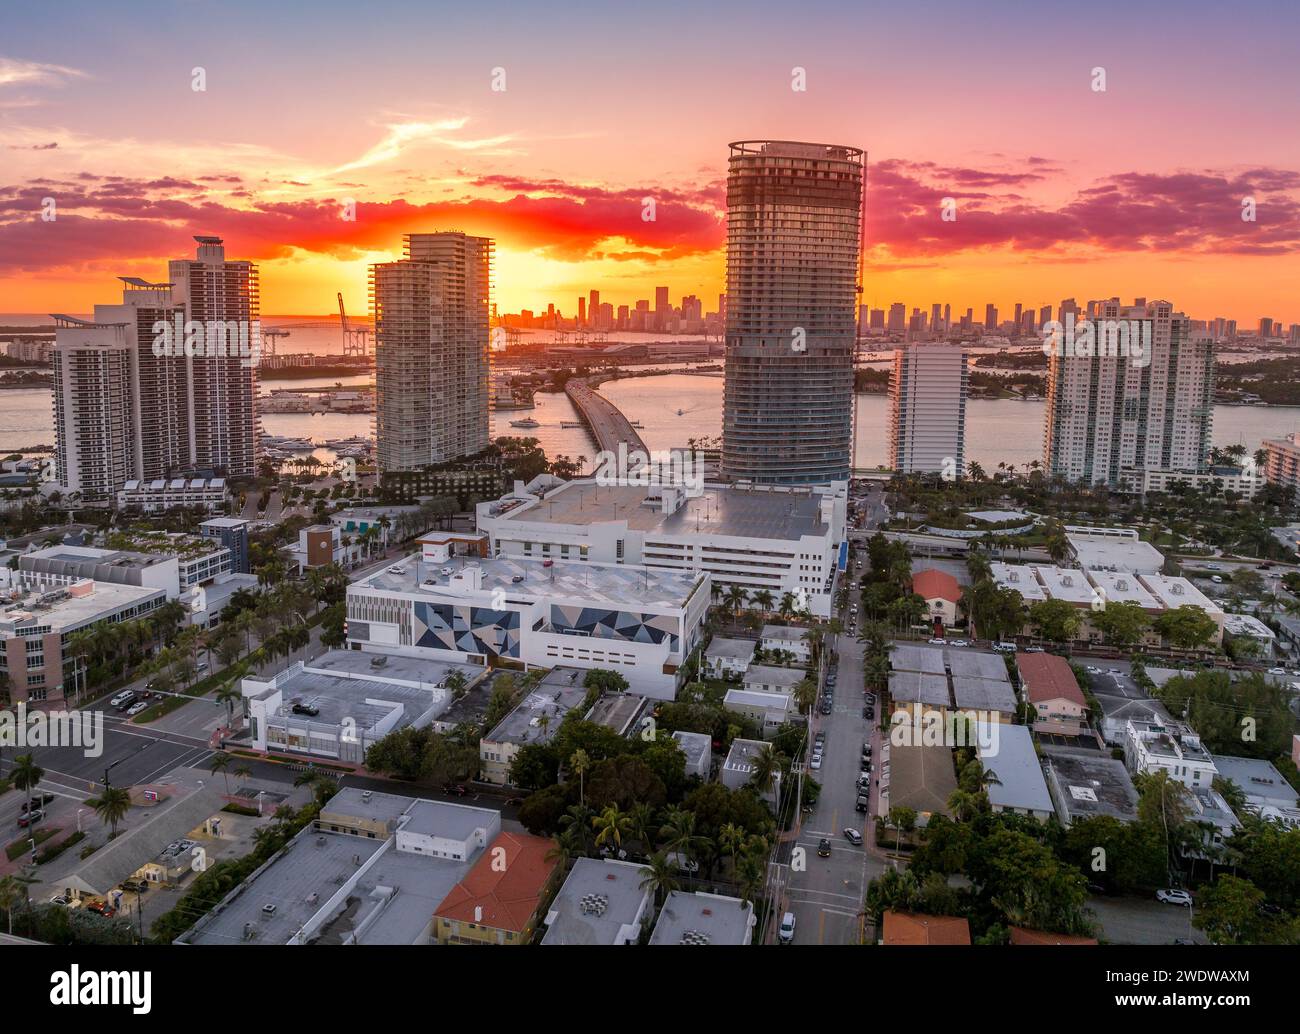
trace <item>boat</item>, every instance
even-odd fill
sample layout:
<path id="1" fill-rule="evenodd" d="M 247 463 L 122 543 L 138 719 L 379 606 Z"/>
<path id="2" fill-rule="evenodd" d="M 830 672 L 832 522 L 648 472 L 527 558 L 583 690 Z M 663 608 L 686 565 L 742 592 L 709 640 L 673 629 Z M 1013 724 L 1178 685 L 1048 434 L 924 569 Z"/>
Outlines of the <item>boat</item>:
<path id="1" fill-rule="evenodd" d="M 676 416 L 681 416 L 685 415 L 685 411 L 683 409 L 679 408 L 678 408 L 676 412 Z"/>
<path id="2" fill-rule="evenodd" d="M 514 421 L 510 421 L 510 426 L 524 428 L 534 428 L 540 426 L 539 422 L 531 418 L 525 418 L 525 419 Z"/>
<path id="3" fill-rule="evenodd" d="M 561 421 L 561 427 L 567 429 L 580 428 L 584 426 L 581 421 Z"/>
<path id="4" fill-rule="evenodd" d="M 630 421 L 629 426 L 635 429 L 644 429 L 644 424 L 640 421 Z"/>

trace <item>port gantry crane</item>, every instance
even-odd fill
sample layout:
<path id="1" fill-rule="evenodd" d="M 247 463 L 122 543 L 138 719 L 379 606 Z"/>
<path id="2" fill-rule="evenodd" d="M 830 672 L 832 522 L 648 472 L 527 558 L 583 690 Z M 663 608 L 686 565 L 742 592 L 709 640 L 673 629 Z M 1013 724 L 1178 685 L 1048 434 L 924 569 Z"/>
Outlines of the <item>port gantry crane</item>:
<path id="1" fill-rule="evenodd" d="M 340 291 L 337 295 L 341 326 L 343 331 L 344 343 L 343 356 L 356 356 L 365 357 L 370 354 L 369 345 L 372 332 L 370 328 L 350 326 L 346 313 L 342 295 Z"/>

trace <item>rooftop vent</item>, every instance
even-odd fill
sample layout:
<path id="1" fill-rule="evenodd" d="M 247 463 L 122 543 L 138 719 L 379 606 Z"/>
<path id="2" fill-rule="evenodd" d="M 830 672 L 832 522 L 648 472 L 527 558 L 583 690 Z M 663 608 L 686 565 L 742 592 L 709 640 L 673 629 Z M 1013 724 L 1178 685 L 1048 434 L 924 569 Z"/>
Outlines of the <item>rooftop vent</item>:
<path id="1" fill-rule="evenodd" d="M 608 909 L 609 899 L 607 895 L 599 894 L 589 894 L 580 899 L 579 908 L 580 913 L 584 915 L 593 915 L 599 917 L 603 916 Z"/>

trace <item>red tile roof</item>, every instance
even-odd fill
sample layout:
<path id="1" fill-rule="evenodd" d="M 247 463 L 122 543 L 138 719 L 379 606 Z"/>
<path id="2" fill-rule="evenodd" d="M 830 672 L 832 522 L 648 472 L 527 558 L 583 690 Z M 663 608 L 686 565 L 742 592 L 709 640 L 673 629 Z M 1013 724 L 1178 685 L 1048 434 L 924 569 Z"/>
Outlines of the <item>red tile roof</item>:
<path id="1" fill-rule="evenodd" d="M 940 598 L 956 604 L 962 597 L 962 590 L 956 578 L 946 572 L 935 569 L 927 569 L 915 573 L 912 578 L 912 591 L 927 600 Z"/>
<path id="2" fill-rule="evenodd" d="M 525 834 L 502 832 L 461 881 L 449 893 L 434 912 L 436 917 L 478 924 L 521 933 L 538 908 L 542 893 L 558 862 L 546 860 L 546 856 L 554 846 L 554 841 Z"/>
<path id="3" fill-rule="evenodd" d="M 1016 660 L 1022 683 L 1026 689 L 1029 701 L 1035 703 L 1063 698 L 1086 708 L 1086 700 L 1078 684 L 1073 671 L 1065 659 L 1056 655 L 1045 653 L 1019 653 Z"/>
<path id="4" fill-rule="evenodd" d="M 889 910 L 884 913 L 883 940 L 884 945 L 971 945 L 968 921 L 961 917 L 935 916 L 900 912 Z"/>
<path id="5" fill-rule="evenodd" d="M 1011 926 L 1010 931 L 1010 944 L 1015 945 L 1098 945 L 1096 938 L 1045 932 L 1016 926 Z"/>

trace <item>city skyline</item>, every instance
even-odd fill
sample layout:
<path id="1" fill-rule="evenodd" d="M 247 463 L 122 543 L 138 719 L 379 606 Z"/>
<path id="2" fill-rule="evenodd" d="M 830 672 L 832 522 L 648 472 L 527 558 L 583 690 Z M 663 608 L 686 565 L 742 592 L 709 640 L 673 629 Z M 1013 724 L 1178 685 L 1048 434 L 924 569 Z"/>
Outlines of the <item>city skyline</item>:
<path id="1" fill-rule="evenodd" d="M 956 310 L 1069 297 L 1166 296 L 1201 318 L 1300 320 L 1288 301 L 1300 263 L 1300 144 L 1278 127 L 1295 123 L 1300 74 L 1284 57 L 1283 40 L 1223 33 L 1209 5 L 1188 7 L 1178 22 L 1116 5 L 1127 32 L 1111 34 L 1100 17 L 994 7 L 977 17 L 948 4 L 929 14 L 857 12 L 832 3 L 780 9 L 732 30 L 750 58 L 741 68 L 716 66 L 706 43 L 724 14 L 697 13 L 699 32 L 673 38 L 687 72 L 646 90 L 657 59 L 634 42 L 645 29 L 632 12 L 564 12 L 547 19 L 515 13 L 490 40 L 457 30 L 480 14 L 415 12 L 404 38 L 349 31 L 350 19 L 325 4 L 314 44 L 297 48 L 291 16 L 239 4 L 260 31 L 234 37 L 239 21 L 195 11 L 175 22 L 73 4 L 74 17 L 55 38 L 39 24 L 13 25 L 0 55 L 0 140 L 7 166 L 0 183 L 0 312 L 89 311 L 105 275 L 149 273 L 199 229 L 220 236 L 263 269 L 266 314 L 328 312 L 340 290 L 352 311 L 364 311 L 367 267 L 399 258 L 400 233 L 457 230 L 497 240 L 497 294 L 502 312 L 540 307 L 599 288 L 606 303 L 632 305 L 650 284 L 709 300 L 724 290 L 725 141 L 750 137 L 852 140 L 868 150 L 865 298 L 944 297 Z M 434 29 L 457 33 L 464 44 L 447 57 L 432 101 L 411 57 Z M 1068 62 L 1051 45 L 1018 47 L 991 77 L 958 58 L 970 53 L 1005 54 L 1014 39 L 1069 42 Z M 581 73 L 555 76 L 552 46 L 580 31 L 590 40 Z M 905 76 L 917 49 L 952 66 L 919 85 Z M 129 32 L 164 47 L 165 57 L 119 72 L 136 47 Z M 256 101 L 287 87 L 303 100 L 281 111 Z M 314 45 L 346 49 L 343 65 L 313 61 Z M 891 38 L 862 63 L 855 38 Z M 53 197 L 59 218 L 41 221 L 44 199 Z M 1255 222 L 1240 218 L 1245 197 L 1256 201 Z M 1095 68 L 1108 72 L 1105 92 L 1093 89 Z M 803 69 L 806 91 L 791 89 L 794 69 Z M 1264 74 L 1276 78 L 1265 96 L 1254 86 Z M 906 104 L 875 102 L 896 95 L 907 82 Z M 955 201 L 955 219 L 943 221 L 943 199 Z M 1265 19 L 1275 4 L 1246 5 Z M 1202 74 L 1204 67 L 1233 68 L 1233 75 Z M 339 214 L 355 201 L 355 222 Z"/>

